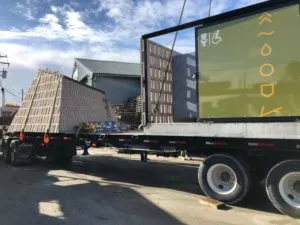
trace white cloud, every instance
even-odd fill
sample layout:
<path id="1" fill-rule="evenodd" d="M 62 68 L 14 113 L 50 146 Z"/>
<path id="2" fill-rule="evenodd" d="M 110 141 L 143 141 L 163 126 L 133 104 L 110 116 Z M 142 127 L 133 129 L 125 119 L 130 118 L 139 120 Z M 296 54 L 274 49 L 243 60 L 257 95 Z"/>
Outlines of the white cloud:
<path id="1" fill-rule="evenodd" d="M 43 39 L 77 41 L 95 43 L 101 43 L 110 44 L 116 41 L 123 41 L 134 38 L 137 42 L 141 35 L 164 27 L 161 26 L 173 26 L 177 24 L 182 4 L 182 0 L 159 1 L 157 0 L 153 1 L 145 0 L 135 2 L 131 0 L 101 0 L 98 7 L 95 11 L 101 12 L 109 19 L 114 22 L 113 26 L 106 25 L 104 29 L 97 29 L 87 24 L 84 20 L 83 13 L 88 11 L 75 11 L 69 4 L 62 7 L 50 6 L 52 14 L 48 14 L 39 19 L 40 24 L 35 27 L 25 30 L 17 29 L 13 31 L 7 30 L 0 31 L 0 39 L 40 38 Z M 201 18 L 207 15 L 208 6 L 206 0 L 191 0 L 187 2 L 184 14 L 184 21 Z"/>
<path id="2" fill-rule="evenodd" d="M 114 41 L 118 38 L 115 34 L 115 30 L 107 31 L 96 29 L 85 23 L 82 17 L 82 13 L 74 10 L 68 5 L 64 5 L 63 7 L 59 7 L 51 6 L 52 14 L 48 14 L 37 20 L 41 23 L 35 27 L 24 30 L 20 29 L 8 30 L 0 30 L 0 39 L 10 40 L 19 39 L 26 39 L 35 38 L 42 39 L 57 40 L 71 42 L 77 41 L 81 42 L 98 43 L 103 43 L 110 44 L 108 43 Z"/>
<path id="3" fill-rule="evenodd" d="M 37 27 L 35 30 L 36 33 L 40 33 L 42 34 L 50 31 L 53 34 L 49 36 L 55 35 L 53 36 L 59 36 L 60 32 L 63 32 L 63 28 L 62 27 L 59 23 L 59 19 L 54 15 L 52 14 L 47 14 L 42 19 L 41 17 L 40 22 L 45 25 L 43 26 Z"/>
<path id="4" fill-rule="evenodd" d="M 56 13 L 58 10 L 56 6 L 51 6 L 51 11 L 54 13 Z"/>
<path id="5" fill-rule="evenodd" d="M 38 4 L 40 0 L 25 0 L 21 1 L 17 1 L 15 6 L 12 10 L 13 12 L 18 14 L 22 16 L 26 19 L 28 20 L 32 20 L 36 19 L 36 15 L 38 11 L 37 2 Z M 48 0 L 43 0 L 46 1 Z"/>
<path id="6" fill-rule="evenodd" d="M 128 61 L 128 59 L 134 62 L 138 62 L 139 58 L 139 51 L 134 49 L 126 48 L 121 49 L 115 48 L 108 48 L 108 47 L 99 45 L 91 46 L 86 45 L 85 48 L 78 48 L 71 47 L 62 52 L 60 49 L 52 49 L 47 46 L 40 46 L 38 52 L 35 46 L 27 46 L 20 44 L 16 44 L 0 43 L 0 49 L 4 52 L 9 52 L 8 56 L 12 66 L 18 65 L 29 69 L 37 70 L 41 66 L 54 65 L 58 68 L 61 68 L 66 75 L 70 75 L 72 65 L 75 57 L 84 58 L 92 58 L 105 60 L 109 59 L 113 60 Z"/>
<path id="7" fill-rule="evenodd" d="M 130 0 L 99 0 L 99 8 L 107 17 L 112 19 L 120 28 L 131 28 L 136 29 L 140 32 L 148 32 L 160 28 L 163 23 L 165 27 L 166 26 L 171 25 L 175 26 L 178 21 L 183 2 L 182 0 L 178 0 L 160 1 L 156 0 L 152 1 L 147 0 L 134 2 Z M 184 16 L 185 20 L 190 20 L 196 18 L 200 18 L 204 16 L 208 8 L 205 0 L 188 0 L 186 6 Z"/>
<path id="8" fill-rule="evenodd" d="M 55 64 L 59 66 L 69 65 L 72 60 L 71 58 L 67 62 L 68 57 L 62 57 L 62 55 L 60 55 L 60 51 L 57 49 L 49 49 L 40 47 L 38 52 L 35 47 L 31 46 L 27 46 L 20 44 L 15 44 L 1 43 L 0 46 L 0 50 L 1 48 L 3 52 L 9 52 L 9 59 L 13 67 L 14 66 L 16 65 L 21 66 L 30 69 L 36 69 L 41 65 L 49 63 L 51 64 Z"/>
<path id="9" fill-rule="evenodd" d="M 35 18 L 33 14 L 33 12 L 31 8 L 30 7 L 20 3 L 21 2 L 17 2 L 15 9 L 15 12 L 23 16 L 28 20 L 34 20 Z"/>
<path id="10" fill-rule="evenodd" d="M 99 42 L 106 43 L 110 41 L 115 40 L 113 33 L 109 33 L 99 30 L 94 29 L 85 23 L 83 21 L 80 13 L 71 9 L 68 11 L 60 10 L 63 14 L 63 20 L 61 21 L 56 15 L 52 14 L 47 14 L 43 17 L 38 20 L 40 23 L 38 26 L 25 30 L 16 29 L 12 30 L 0 30 L 0 39 L 10 40 L 19 39 L 27 39 L 34 38 L 55 40 L 90 42 Z"/>
<path id="11" fill-rule="evenodd" d="M 72 71 L 73 64 L 76 57 L 81 58 L 91 58 L 103 60 L 111 60 L 129 62 L 139 62 L 139 53 L 138 49 L 125 48 L 121 49 L 115 48 L 117 47 L 112 48 L 101 45 L 86 45 L 82 48 L 78 47 L 71 47 L 63 51 L 59 49 L 48 46 L 41 46 L 37 49 L 36 47 L 19 44 L 0 43 L 0 50 L 8 54 L 8 58 L 11 65 L 8 69 L 8 74 L 7 79 L 3 82 L 5 87 L 9 90 L 20 90 L 24 88 L 26 92 L 34 77 L 39 68 L 49 68 L 50 70 L 57 71 L 65 75 L 70 76 Z M 19 104 L 19 99 L 17 99 L 8 94 L 7 97 L 7 101 L 18 102 Z M 13 92 L 20 96 L 20 93 Z"/>
<path id="12" fill-rule="evenodd" d="M 225 11 L 226 11 L 226 10 L 228 6 L 228 2 L 227 2 L 223 0 L 214 0 L 216 1 L 212 1 L 211 10 L 211 15 L 216 15 L 221 13 Z"/>
<path id="13" fill-rule="evenodd" d="M 87 41 L 90 37 L 92 41 L 94 39 L 95 39 L 99 41 L 101 40 L 96 37 L 98 32 L 95 30 L 94 30 L 87 25 L 83 22 L 81 16 L 79 12 L 71 11 L 67 11 L 65 17 L 65 23 L 67 27 L 67 28 L 65 31 L 67 36 L 71 37 L 74 40 L 78 40 L 78 41 L 82 40 L 86 40 Z"/>
<path id="14" fill-rule="evenodd" d="M 110 43 L 116 41 L 123 41 L 134 37 L 137 41 L 141 35 L 164 27 L 161 26 L 173 26 L 177 24 L 182 4 L 182 0 L 176 0 L 162 1 L 156 0 L 152 1 L 148 0 L 139 1 L 135 2 L 131 0 L 99 0 L 99 7 L 94 10 L 103 14 L 109 19 L 115 23 L 110 26 L 106 24 L 105 28 L 100 29 L 96 29 L 85 22 L 84 14 L 93 10 L 75 11 L 69 4 L 62 7 L 50 6 L 52 14 L 47 14 L 42 18 L 39 19 L 40 24 L 30 29 L 22 30 L 21 29 L 12 31 L 8 30 L 0 31 L 0 39 L 40 38 L 54 40 L 52 39 L 98 43 Z M 184 14 L 184 21 L 198 19 L 207 16 L 208 12 L 208 0 L 189 0 L 187 2 Z M 222 0 L 214 0 L 212 6 L 212 14 L 218 14 L 228 9 L 228 1 Z M 256 0 L 252 1 L 246 0 L 241 0 L 236 2 L 236 7 L 253 3 L 261 2 L 261 0 Z M 37 0 L 25 0 L 26 4 Z M 31 12 L 27 17 L 34 19 Z"/>
<path id="15" fill-rule="evenodd" d="M 139 62 L 140 55 L 139 50 L 139 39 L 142 34 L 167 27 L 176 25 L 178 21 L 183 0 L 141 0 L 137 1 L 127 0 L 94 0 L 99 5 L 93 9 L 87 9 L 83 8 L 82 11 L 77 11 L 70 5 L 65 5 L 61 7 L 49 4 L 49 12 L 40 18 L 36 18 L 36 4 L 39 0 L 26 0 L 17 4 L 20 13 L 28 19 L 35 19 L 39 23 L 35 27 L 23 29 L 0 30 L 0 40 L 11 41 L 16 41 L 18 44 L 0 42 L 0 50 L 8 54 L 11 65 L 6 83 L 7 87 L 14 87 L 19 90 L 22 87 L 27 87 L 38 68 L 48 68 L 53 70 L 57 70 L 66 75 L 71 75 L 74 58 L 79 57 L 109 60 Z M 207 16 L 208 12 L 208 0 L 188 0 L 185 9 L 183 20 L 185 22 L 197 19 Z M 194 47 L 194 41 L 190 41 L 195 37 L 192 31 L 189 37 L 184 36 L 180 37 L 176 45 L 176 50 L 183 52 L 191 52 Z M 85 13 L 96 15 L 101 14 L 106 17 L 105 24 L 100 28 L 87 22 L 88 17 Z M 222 0 L 214 0 L 212 12 L 214 14 L 219 13 L 227 9 L 228 1 Z M 260 2 L 260 0 L 241 0 L 236 2 L 236 7 L 241 7 L 250 4 Z M 67 45 L 62 49 L 52 44 L 54 40 Z M 172 43 L 173 34 L 163 41 L 168 45 Z M 19 40 L 26 41 L 30 40 L 31 44 L 23 44 Z M 77 8 L 77 4 L 73 4 L 73 7 Z M 44 41 L 49 39 L 49 43 Z M 35 43 L 39 43 L 37 48 Z"/>

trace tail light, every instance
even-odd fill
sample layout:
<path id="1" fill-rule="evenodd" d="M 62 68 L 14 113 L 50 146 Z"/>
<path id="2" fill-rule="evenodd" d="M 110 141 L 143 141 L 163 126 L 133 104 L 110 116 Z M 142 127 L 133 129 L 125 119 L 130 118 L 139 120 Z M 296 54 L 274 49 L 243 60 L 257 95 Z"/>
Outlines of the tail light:
<path id="1" fill-rule="evenodd" d="M 48 144 L 50 142 L 50 138 L 48 134 L 45 134 L 43 140 L 45 144 Z"/>
<path id="2" fill-rule="evenodd" d="M 20 139 L 22 142 L 25 138 L 25 135 L 22 131 L 20 134 Z"/>

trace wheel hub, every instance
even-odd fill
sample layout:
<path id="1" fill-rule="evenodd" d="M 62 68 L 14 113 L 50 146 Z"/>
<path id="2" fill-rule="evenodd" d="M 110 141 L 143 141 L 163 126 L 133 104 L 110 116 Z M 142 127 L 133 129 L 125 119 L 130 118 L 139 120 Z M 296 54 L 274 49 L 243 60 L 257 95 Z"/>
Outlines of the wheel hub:
<path id="1" fill-rule="evenodd" d="M 237 178 L 235 173 L 232 168 L 224 164 L 216 164 L 212 166 L 208 169 L 207 176 L 207 181 L 209 186 L 212 190 L 218 194 L 223 195 L 227 195 L 232 193 L 236 190 L 237 186 Z"/>
<path id="2" fill-rule="evenodd" d="M 300 208 L 300 172 L 292 172 L 288 173 L 284 176 L 281 179 L 279 183 L 279 192 L 284 201 L 290 205 L 291 206 L 296 208 Z"/>
<path id="3" fill-rule="evenodd" d="M 300 181 L 296 181 L 295 183 L 294 181 L 293 187 L 295 191 L 299 194 L 300 194 Z"/>
<path id="4" fill-rule="evenodd" d="M 221 171 L 220 178 L 223 182 L 229 182 L 231 177 L 229 173 L 227 171 L 223 171 L 222 173 Z"/>

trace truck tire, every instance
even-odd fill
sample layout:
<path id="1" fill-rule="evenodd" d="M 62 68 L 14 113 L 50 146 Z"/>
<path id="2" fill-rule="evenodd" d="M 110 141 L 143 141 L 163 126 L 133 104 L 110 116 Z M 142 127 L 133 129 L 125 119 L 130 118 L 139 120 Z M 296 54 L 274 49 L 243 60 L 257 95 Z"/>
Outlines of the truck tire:
<path id="1" fill-rule="evenodd" d="M 267 176 L 266 183 L 266 191 L 269 198 L 273 205 L 280 211 L 285 214 L 296 218 L 300 218 L 300 160 L 287 160 L 279 163 L 274 166 L 269 172 Z"/>
<path id="2" fill-rule="evenodd" d="M 201 188 L 205 195 L 213 199 L 230 204 L 234 204 L 238 203 L 244 199 L 247 195 L 250 189 L 252 183 L 252 179 L 251 172 L 247 163 L 243 159 L 239 157 L 226 154 L 213 154 L 208 157 L 200 164 L 198 172 L 198 178 L 199 184 Z"/>
<path id="3" fill-rule="evenodd" d="M 10 144 L 10 152 L 9 150 L 10 156 L 9 155 L 10 159 L 10 162 L 12 166 L 18 166 L 20 163 L 19 157 L 19 153 L 17 147 L 20 141 L 21 140 L 12 140 Z"/>
<path id="4" fill-rule="evenodd" d="M 8 164 L 10 163 L 10 149 L 8 145 L 6 140 L 3 140 L 2 146 L 3 156 L 4 161 Z"/>

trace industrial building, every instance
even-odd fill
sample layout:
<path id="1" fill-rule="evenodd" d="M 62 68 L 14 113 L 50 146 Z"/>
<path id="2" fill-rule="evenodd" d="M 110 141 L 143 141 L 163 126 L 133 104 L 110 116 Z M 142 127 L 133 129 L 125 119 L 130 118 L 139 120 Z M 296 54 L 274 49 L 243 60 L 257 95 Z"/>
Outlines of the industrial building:
<path id="1" fill-rule="evenodd" d="M 115 105 L 126 104 L 129 98 L 136 97 L 140 95 L 140 86 L 141 68 L 139 63 L 132 63 L 122 62 L 108 61 L 96 60 L 88 59 L 76 58 L 74 64 L 72 76 L 73 79 L 102 90 L 106 93 L 109 103 Z"/>
<path id="2" fill-rule="evenodd" d="M 76 58 L 74 64 L 72 78 L 93 87 L 101 90 L 105 92 L 109 103 L 111 104 L 119 121 L 129 124 L 134 128 L 138 127 L 141 121 L 141 100 L 140 96 L 141 76 L 141 68 L 139 63 L 118 62 Z"/>
<path id="3" fill-rule="evenodd" d="M 151 110 L 151 121 L 162 122 L 170 122 L 195 121 L 197 117 L 198 113 L 196 93 L 196 62 L 194 53 L 184 54 L 177 52 L 171 58 L 170 65 L 164 86 L 164 90 L 159 102 L 159 110 L 154 113 L 154 109 L 157 102 L 162 83 L 162 80 L 165 75 L 165 70 L 169 55 L 171 50 L 156 43 L 148 41 L 149 57 L 153 57 L 155 55 L 159 55 L 159 60 L 152 60 L 150 64 L 148 73 L 154 73 L 150 75 L 152 81 L 149 83 L 150 99 L 149 106 Z M 141 101 L 140 94 L 141 65 L 138 63 L 129 63 L 76 58 L 74 64 L 72 78 L 101 90 L 105 91 L 108 101 L 114 108 L 119 119 L 128 123 L 137 125 L 140 123 Z M 135 119 L 135 123 L 131 122 Z"/>

